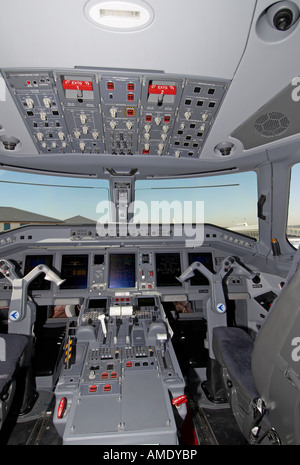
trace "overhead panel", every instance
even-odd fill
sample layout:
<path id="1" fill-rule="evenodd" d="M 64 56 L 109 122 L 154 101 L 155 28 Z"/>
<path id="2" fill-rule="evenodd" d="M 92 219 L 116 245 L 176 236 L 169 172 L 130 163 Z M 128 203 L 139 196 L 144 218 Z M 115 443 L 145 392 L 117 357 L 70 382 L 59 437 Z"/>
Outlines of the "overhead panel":
<path id="1" fill-rule="evenodd" d="M 229 81 L 207 78 L 170 75 L 161 72 L 143 73 L 112 70 L 77 70 L 4 70 L 2 73 L 39 154 L 65 154 L 69 153 L 125 155 L 160 156 L 198 158 L 228 87 Z"/>

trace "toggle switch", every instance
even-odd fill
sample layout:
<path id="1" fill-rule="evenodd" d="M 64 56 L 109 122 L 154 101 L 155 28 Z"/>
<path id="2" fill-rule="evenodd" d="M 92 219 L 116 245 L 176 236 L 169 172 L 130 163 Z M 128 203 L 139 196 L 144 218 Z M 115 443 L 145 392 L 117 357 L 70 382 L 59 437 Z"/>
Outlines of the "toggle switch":
<path id="1" fill-rule="evenodd" d="M 34 103 L 33 99 L 29 98 L 26 98 L 25 101 L 28 108 L 31 109 L 34 107 Z"/>
<path id="2" fill-rule="evenodd" d="M 43 99 L 43 102 L 46 108 L 50 108 L 51 106 L 51 102 L 50 98 L 46 97 Z"/>
<path id="3" fill-rule="evenodd" d="M 117 109 L 114 107 L 113 106 L 110 110 L 111 117 L 115 118 L 117 115 Z"/>
<path id="4" fill-rule="evenodd" d="M 87 120 L 87 118 L 85 114 L 80 114 L 80 120 L 82 124 L 85 124 Z"/>

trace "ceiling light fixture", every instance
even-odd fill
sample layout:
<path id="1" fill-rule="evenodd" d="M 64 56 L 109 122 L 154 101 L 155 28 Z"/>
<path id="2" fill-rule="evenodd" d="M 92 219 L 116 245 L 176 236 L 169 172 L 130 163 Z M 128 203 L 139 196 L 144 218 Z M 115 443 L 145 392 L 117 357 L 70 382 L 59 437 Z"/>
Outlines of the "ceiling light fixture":
<path id="1" fill-rule="evenodd" d="M 87 2 L 84 8 L 84 12 L 87 19 L 97 26 L 110 31 L 128 32 L 140 30 L 150 25 L 154 17 L 153 11 L 150 6 L 144 2 L 139 0 L 129 1 L 114 1 L 116 0 L 109 1 L 93 0 Z"/>

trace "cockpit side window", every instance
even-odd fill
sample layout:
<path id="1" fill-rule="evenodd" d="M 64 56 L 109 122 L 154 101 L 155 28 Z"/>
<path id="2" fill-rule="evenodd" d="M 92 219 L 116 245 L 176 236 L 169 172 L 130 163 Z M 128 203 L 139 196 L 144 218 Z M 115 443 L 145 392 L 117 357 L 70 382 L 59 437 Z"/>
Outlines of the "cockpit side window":
<path id="1" fill-rule="evenodd" d="M 300 164 L 296 164 L 291 168 L 290 185 L 289 205 L 288 214 L 287 227 L 286 232 L 287 238 L 290 243 L 294 248 L 298 249 L 300 242 L 300 212 L 299 208 L 300 190 L 299 180 L 300 176 Z"/>

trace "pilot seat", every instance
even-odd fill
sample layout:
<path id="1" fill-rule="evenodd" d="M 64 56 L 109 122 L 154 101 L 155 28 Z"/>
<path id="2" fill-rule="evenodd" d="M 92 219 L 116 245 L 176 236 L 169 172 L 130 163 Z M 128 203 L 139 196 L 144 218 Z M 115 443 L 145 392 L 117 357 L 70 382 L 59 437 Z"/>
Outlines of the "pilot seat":
<path id="1" fill-rule="evenodd" d="M 282 290 L 272 304 L 269 314 L 254 341 L 244 329 L 236 327 L 214 327 L 212 347 L 221 375 L 225 395 L 231 407 L 236 420 L 241 431 L 250 444 L 261 444 L 266 445 L 281 444 L 285 445 L 300 444 L 300 326 L 300 249 L 298 249 Z"/>
<path id="2" fill-rule="evenodd" d="M 0 365 L 0 430 L 13 404 L 16 408 L 18 415 L 24 415 L 31 407 L 32 403 L 36 398 L 35 386 L 33 381 L 31 361 L 32 349 L 32 336 L 18 334 L 5 333 L 0 335 L 1 352 Z"/>

